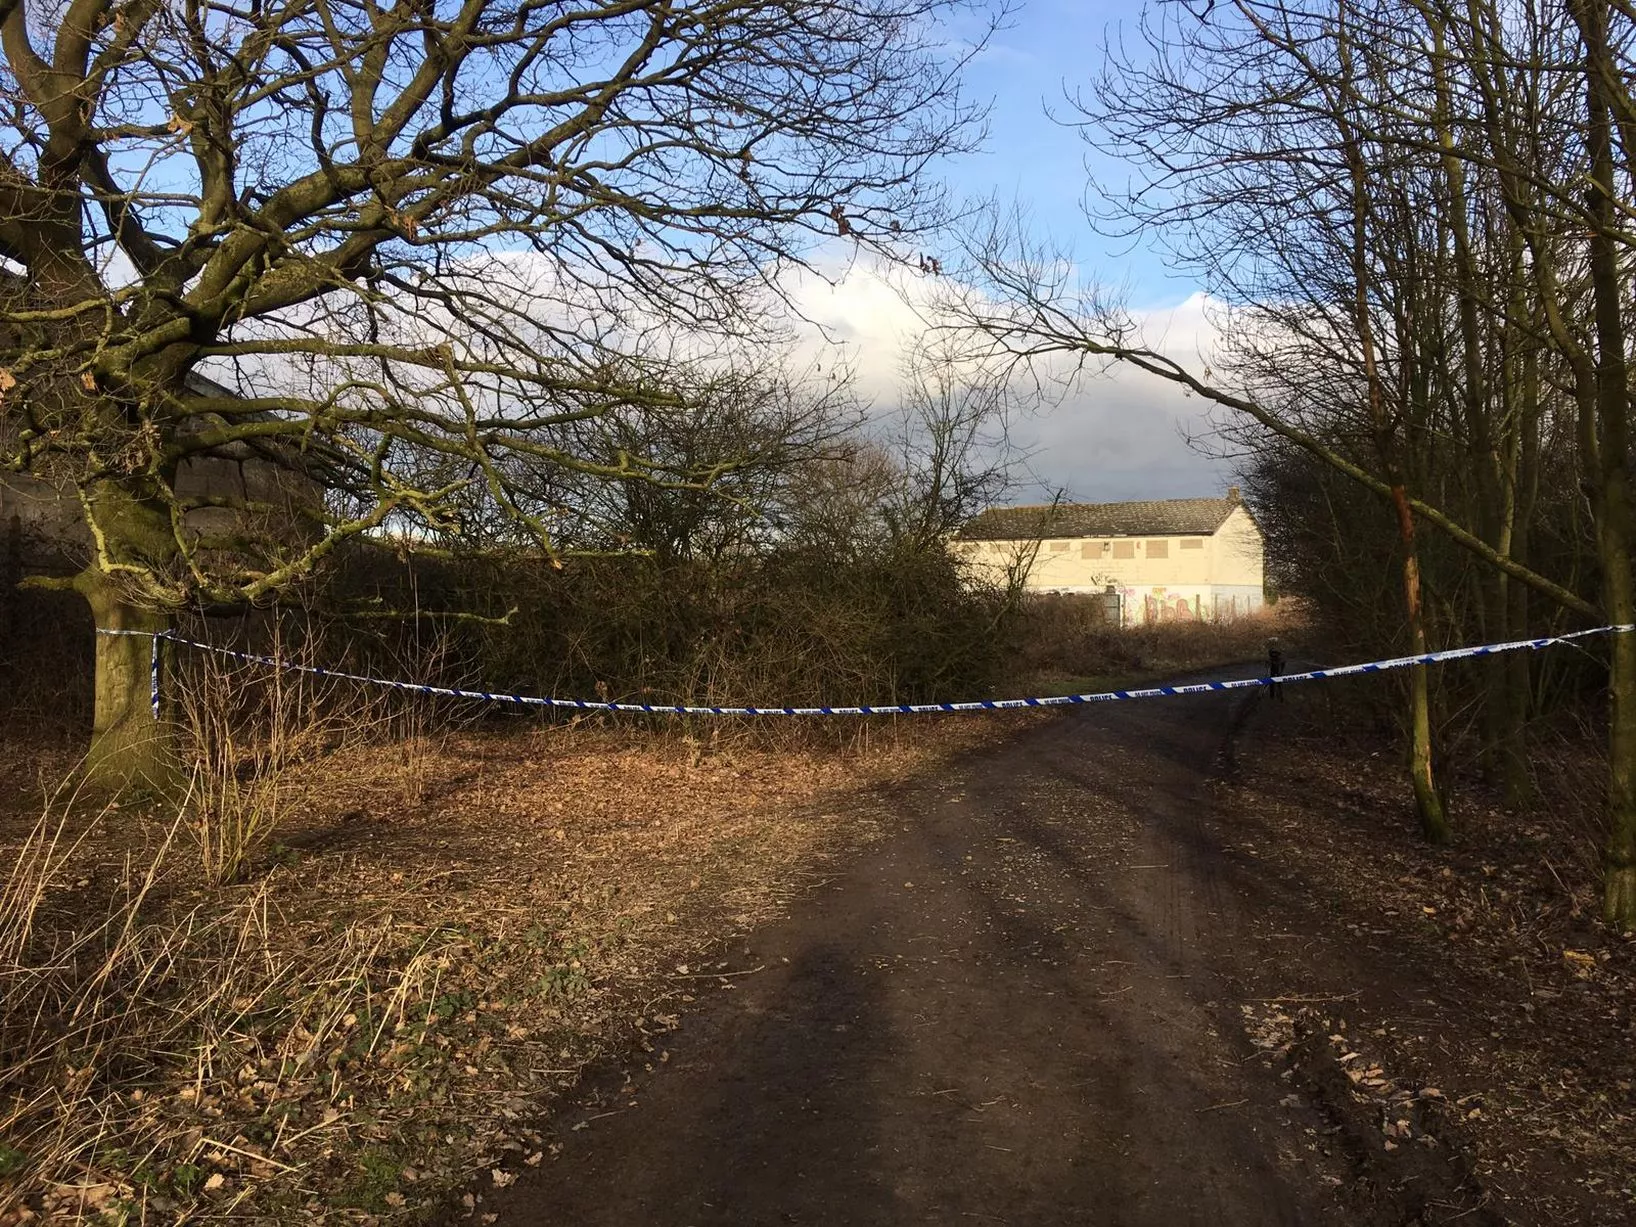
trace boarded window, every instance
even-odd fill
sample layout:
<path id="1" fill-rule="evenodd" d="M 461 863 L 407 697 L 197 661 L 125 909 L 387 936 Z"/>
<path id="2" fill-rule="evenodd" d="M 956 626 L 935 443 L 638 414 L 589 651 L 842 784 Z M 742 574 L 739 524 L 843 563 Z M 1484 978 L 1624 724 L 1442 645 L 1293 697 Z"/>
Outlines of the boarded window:
<path id="1" fill-rule="evenodd" d="M 1054 541 L 1050 543 L 1050 552 L 1054 553 L 1065 552 L 1068 548 L 1069 543 L 1065 541 Z"/>
<path id="2" fill-rule="evenodd" d="M 1113 542 L 1112 555 L 1113 559 L 1134 559 L 1134 542 L 1129 540 Z"/>
<path id="3" fill-rule="evenodd" d="M 1183 539 L 1180 543 L 1180 548 L 1184 550 L 1191 550 L 1202 549 L 1204 544 L 1203 539 L 1191 538 L 1189 539 Z"/>
<path id="4" fill-rule="evenodd" d="M 1169 553 L 1169 541 L 1164 539 L 1154 540 L 1149 539 L 1146 543 L 1146 556 L 1150 558 L 1167 558 Z"/>
<path id="5" fill-rule="evenodd" d="M 1105 543 L 1090 541 L 1082 543 L 1081 550 L 1081 558 L 1087 560 L 1101 560 Z"/>

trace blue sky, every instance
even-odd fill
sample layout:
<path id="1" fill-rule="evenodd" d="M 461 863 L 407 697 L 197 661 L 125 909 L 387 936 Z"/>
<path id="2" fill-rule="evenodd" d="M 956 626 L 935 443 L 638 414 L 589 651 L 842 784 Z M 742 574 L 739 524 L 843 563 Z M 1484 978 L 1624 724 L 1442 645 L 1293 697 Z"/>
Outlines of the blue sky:
<path id="1" fill-rule="evenodd" d="M 1066 96 L 1096 75 L 1105 38 L 1134 29 L 1141 7 L 1104 0 L 1022 0 L 1018 11 L 970 67 L 965 81 L 972 98 L 991 104 L 990 131 L 984 149 L 943 167 L 944 178 L 959 197 L 994 197 L 1023 206 L 1037 231 L 1078 261 L 1084 274 L 1121 291 L 1125 303 L 1145 324 L 1149 341 L 1201 366 L 1213 336 L 1204 302 L 1191 282 L 1169 272 L 1152 245 L 1099 237 L 1087 223 L 1082 206 L 1087 184 L 1086 158 L 1093 155 L 1075 131 L 1047 117 L 1071 115 Z M 1207 407 L 1164 382 L 1127 371 L 1089 380 L 1053 407 L 1013 423 L 1012 440 L 1027 457 L 1009 502 L 1036 502 L 1061 490 L 1082 502 L 1219 495 L 1232 480 L 1232 464 L 1188 443 L 1211 430 Z M 865 394 L 888 400 L 900 325 L 877 288 L 855 282 L 806 304 L 815 317 L 859 340 L 855 353 Z M 1097 171 L 1122 183 L 1126 172 L 1118 163 L 1101 162 Z"/>
<path id="2" fill-rule="evenodd" d="M 1126 172 L 1118 162 L 1099 158 L 1064 121 L 1074 118 L 1069 96 L 1089 83 L 1098 70 L 1103 42 L 1123 29 L 1133 32 L 1141 10 L 1138 5 L 1107 0 L 1021 0 L 1018 10 L 971 66 L 965 81 L 972 97 L 990 104 L 990 134 L 983 150 L 944 167 L 945 180 L 961 195 L 1013 198 L 1027 207 L 1036 226 L 1078 257 L 1100 280 L 1127 287 L 1132 306 L 1174 306 L 1189 296 L 1194 287 L 1169 272 L 1152 247 L 1121 239 L 1105 240 L 1088 226 L 1082 206 L 1087 186 L 1087 158 L 1095 159 L 1096 172 L 1123 183 Z"/>

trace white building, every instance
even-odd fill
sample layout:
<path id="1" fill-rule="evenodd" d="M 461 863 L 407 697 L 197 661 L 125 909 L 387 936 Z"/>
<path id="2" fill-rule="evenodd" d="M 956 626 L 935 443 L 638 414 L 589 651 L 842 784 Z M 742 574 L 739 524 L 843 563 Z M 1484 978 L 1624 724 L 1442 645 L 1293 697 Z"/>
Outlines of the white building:
<path id="1" fill-rule="evenodd" d="M 1119 595 L 1123 625 L 1175 619 L 1226 619 L 1256 612 L 1264 605 L 1264 552 L 1261 532 L 1233 486 L 1224 497 L 990 509 L 974 519 L 958 535 L 952 547 L 981 573 L 997 579 L 1020 570 L 1030 591 Z"/>

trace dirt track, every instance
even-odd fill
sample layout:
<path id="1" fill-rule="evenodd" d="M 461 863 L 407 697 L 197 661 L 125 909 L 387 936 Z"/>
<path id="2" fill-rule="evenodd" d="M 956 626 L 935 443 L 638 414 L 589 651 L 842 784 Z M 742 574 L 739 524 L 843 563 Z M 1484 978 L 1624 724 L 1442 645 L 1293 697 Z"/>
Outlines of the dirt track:
<path id="1" fill-rule="evenodd" d="M 886 798 L 888 835 L 782 921 L 731 952 L 730 977 L 700 979 L 717 986 L 643 1067 L 607 1074 L 552 1123 L 561 1151 L 476 1207 L 505 1224 L 1214 1224 L 1495 1222 L 1470 1180 L 1455 1136 L 1428 1123 L 1396 1145 L 1355 1102 L 1325 1042 L 1359 992 L 1385 994 L 1400 1011 L 1437 987 L 1335 932 L 1309 897 L 1236 835 L 1216 806 L 1224 739 L 1230 727 L 1262 753 L 1277 742 L 1278 705 L 1212 696 L 1078 711 L 973 757 L 955 773 Z M 1267 1039 L 1295 1010 L 1293 997 L 1323 1013 L 1316 1035 Z"/>

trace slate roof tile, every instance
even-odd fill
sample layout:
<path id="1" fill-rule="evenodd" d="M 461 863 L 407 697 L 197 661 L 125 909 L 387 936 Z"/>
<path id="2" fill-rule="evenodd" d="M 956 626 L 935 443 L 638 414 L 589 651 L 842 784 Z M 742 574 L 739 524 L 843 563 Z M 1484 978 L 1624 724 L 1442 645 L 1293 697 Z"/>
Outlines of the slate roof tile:
<path id="1" fill-rule="evenodd" d="M 1138 536 L 1212 536 L 1241 502 L 1236 496 L 1091 504 L 1087 503 L 993 508 L 970 520 L 957 536 L 966 540 L 1011 540 Z"/>

